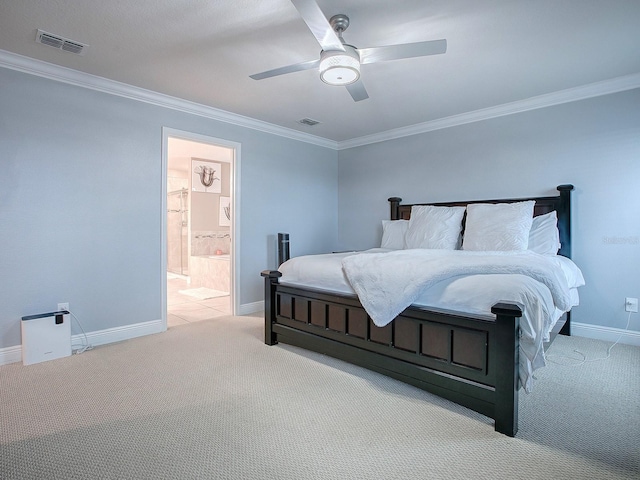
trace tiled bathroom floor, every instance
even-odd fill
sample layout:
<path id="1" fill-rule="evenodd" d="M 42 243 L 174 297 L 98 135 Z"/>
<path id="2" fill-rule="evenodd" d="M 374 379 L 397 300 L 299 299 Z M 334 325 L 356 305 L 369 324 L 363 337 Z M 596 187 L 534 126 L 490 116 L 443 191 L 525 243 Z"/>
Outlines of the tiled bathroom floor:
<path id="1" fill-rule="evenodd" d="M 217 297 L 205 300 L 200 300 L 194 297 L 179 293 L 180 290 L 185 290 L 193 287 L 184 279 L 175 275 L 169 274 L 167 277 L 167 324 L 168 328 L 193 322 L 207 320 L 222 316 L 231 314 L 230 296 Z"/>

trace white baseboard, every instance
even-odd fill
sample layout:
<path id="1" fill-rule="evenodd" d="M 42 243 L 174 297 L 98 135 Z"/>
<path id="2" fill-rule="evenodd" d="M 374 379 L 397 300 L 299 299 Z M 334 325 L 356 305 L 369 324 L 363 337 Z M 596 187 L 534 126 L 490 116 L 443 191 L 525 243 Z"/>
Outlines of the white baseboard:
<path id="1" fill-rule="evenodd" d="M 16 346 L 8 347 L 0 349 L 0 366 L 12 363 L 19 362 L 22 360 L 21 345 Z"/>
<path id="2" fill-rule="evenodd" d="M 619 343 L 637 346 L 640 346 L 640 331 L 628 330 L 589 324 L 571 322 L 571 335 L 612 342 L 618 341 Z"/>
<path id="3" fill-rule="evenodd" d="M 117 342 L 151 334 L 160 333 L 166 330 L 161 319 L 140 323 L 91 332 L 87 333 L 87 340 L 90 345 L 95 346 Z M 0 365 L 4 365 L 22 361 L 22 349 L 21 345 L 14 346 L 0 349 Z M 71 337 L 72 344 L 75 348 L 85 343 L 85 339 L 83 334 L 76 334 Z"/>
<path id="4" fill-rule="evenodd" d="M 165 330 L 162 319 L 92 332 L 87 333 L 87 340 L 92 346 L 102 345 L 127 340 L 141 336 L 164 332 Z M 615 342 L 620 337 L 619 343 L 640 346 L 640 331 L 634 331 L 588 324 L 571 322 L 572 335 L 611 342 Z M 22 349 L 20 345 L 0 349 L 0 366 L 22 361 Z M 264 300 L 252 303 L 241 305 L 237 315 L 246 315 L 264 311 Z M 85 340 L 82 334 L 72 335 L 72 344 L 75 346 L 83 344 Z"/>
<path id="5" fill-rule="evenodd" d="M 239 310 L 236 315 L 247 315 L 259 312 L 264 311 L 264 301 L 260 301 L 247 304 L 243 304 L 239 306 Z"/>
<path id="6" fill-rule="evenodd" d="M 117 342 L 151 334 L 160 333 L 165 330 L 162 320 L 150 321 L 102 330 L 87 333 L 87 339 L 89 343 L 94 346 L 102 345 Z M 84 340 L 84 335 L 80 334 L 72 335 L 72 344 L 75 345 L 83 344 Z"/>

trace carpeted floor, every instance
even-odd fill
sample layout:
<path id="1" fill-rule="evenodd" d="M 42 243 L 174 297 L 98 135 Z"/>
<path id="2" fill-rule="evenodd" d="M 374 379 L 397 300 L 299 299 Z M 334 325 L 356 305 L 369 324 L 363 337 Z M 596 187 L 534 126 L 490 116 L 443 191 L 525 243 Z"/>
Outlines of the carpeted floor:
<path id="1" fill-rule="evenodd" d="M 606 355 L 607 343 L 575 337 L 559 337 L 550 349 L 550 365 L 539 371 L 533 393 L 520 395 L 520 430 L 515 439 L 494 432 L 491 420 L 420 390 L 340 361 L 285 345 L 264 346 L 261 317 L 226 317 L 172 328 L 165 333 L 100 347 L 79 355 L 26 367 L 16 364 L 0 367 L 0 479 L 347 479 L 636 479 L 640 477 L 640 348 L 623 345 L 615 346 L 609 359 L 570 367 L 578 362 L 567 359 L 577 348 L 591 359 Z"/>

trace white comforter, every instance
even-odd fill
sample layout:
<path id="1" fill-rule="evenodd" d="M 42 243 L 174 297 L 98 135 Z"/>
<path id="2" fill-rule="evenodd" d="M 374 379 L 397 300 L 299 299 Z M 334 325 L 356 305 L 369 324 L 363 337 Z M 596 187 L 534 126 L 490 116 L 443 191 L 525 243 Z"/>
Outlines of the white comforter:
<path id="1" fill-rule="evenodd" d="M 520 385 L 527 391 L 531 390 L 533 370 L 545 365 L 543 343 L 548 339 L 550 330 L 563 312 L 579 303 L 575 287 L 585 284 L 581 272 L 568 258 L 537 255 L 532 252 L 516 253 L 497 253 L 431 250 L 412 250 L 390 251 L 382 249 L 373 249 L 361 252 L 296 257 L 281 265 L 281 283 L 307 286 L 351 294 L 357 293 L 364 307 L 377 325 L 385 325 L 410 304 L 454 310 L 466 313 L 491 315 L 491 306 L 501 301 L 517 303 L 523 307 L 523 315 L 520 321 L 521 332 Z"/>
<path id="2" fill-rule="evenodd" d="M 365 255 L 352 255 L 342 259 L 342 266 L 348 280 L 358 296 L 363 306 L 376 325 L 382 327 L 389 323 L 406 308 L 415 302 L 425 290 L 441 281 L 462 275 L 501 274 L 520 274 L 528 276 L 546 285 L 550 290 L 555 305 L 563 311 L 570 310 L 570 297 L 568 285 L 561 269 L 541 255 L 530 252 L 495 252 L 489 253 L 472 251 L 413 249 Z"/>

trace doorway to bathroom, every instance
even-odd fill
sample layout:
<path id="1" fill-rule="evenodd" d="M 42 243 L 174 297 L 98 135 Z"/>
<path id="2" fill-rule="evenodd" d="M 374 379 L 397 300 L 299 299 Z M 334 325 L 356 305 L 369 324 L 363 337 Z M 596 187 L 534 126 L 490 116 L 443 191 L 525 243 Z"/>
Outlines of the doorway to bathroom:
<path id="1" fill-rule="evenodd" d="M 236 313 L 236 260 L 238 256 L 237 226 L 238 222 L 238 183 L 239 144 L 201 135 L 164 128 L 163 133 L 163 264 L 162 269 L 166 277 L 163 286 L 163 318 L 168 328 L 188 323 L 210 319 Z"/>

